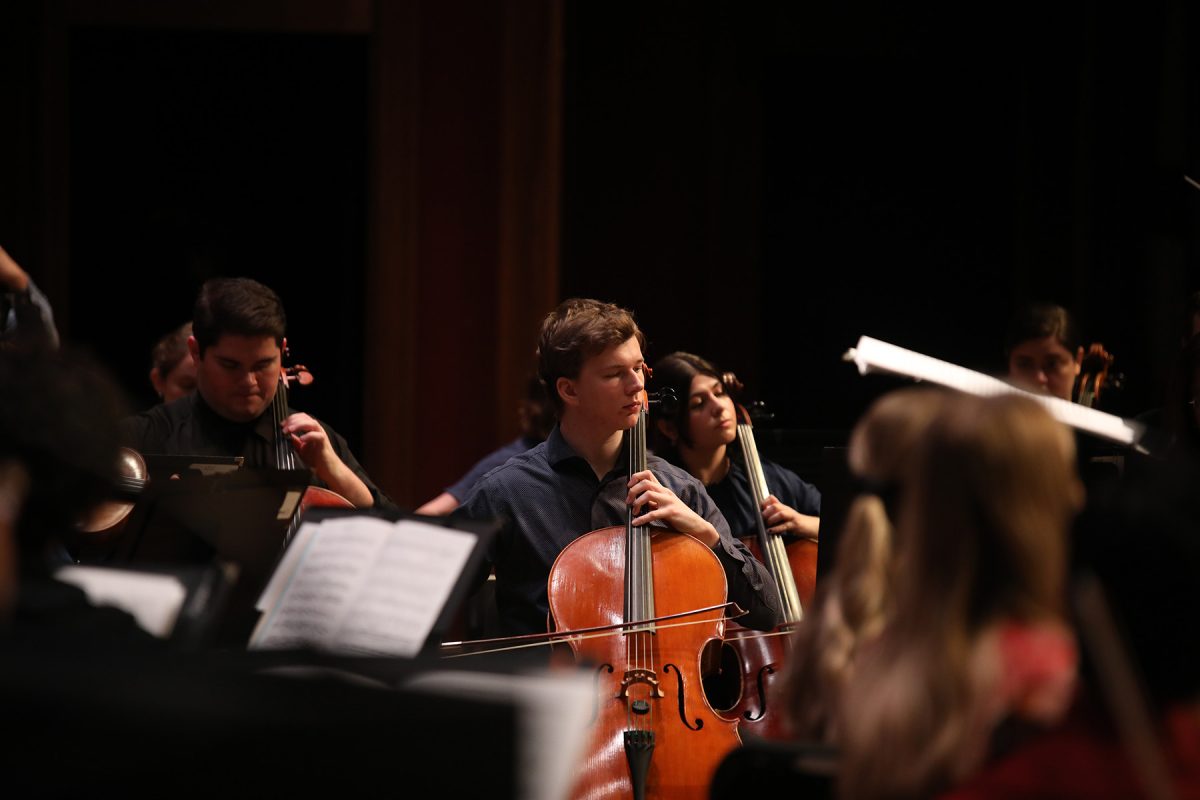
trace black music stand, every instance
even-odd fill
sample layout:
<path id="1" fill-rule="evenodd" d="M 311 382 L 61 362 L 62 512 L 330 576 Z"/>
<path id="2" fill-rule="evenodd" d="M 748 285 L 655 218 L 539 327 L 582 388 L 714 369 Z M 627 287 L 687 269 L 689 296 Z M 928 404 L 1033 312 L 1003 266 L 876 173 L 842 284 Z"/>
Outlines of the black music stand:
<path id="1" fill-rule="evenodd" d="M 245 458 L 238 456 L 222 456 L 143 453 L 143 457 L 150 481 L 169 480 L 177 476 L 207 476 L 225 474 L 236 471 L 242 467 Z"/>
<path id="2" fill-rule="evenodd" d="M 308 470 L 241 470 L 212 476 L 187 474 L 178 480 L 150 481 L 139 496 L 122 536 L 114 562 L 155 567 L 216 565 L 230 573 L 233 584 L 225 603 L 221 620 L 214 627 L 214 636 L 223 644 L 243 643 L 254 625 L 254 602 L 282 553 L 290 523 L 310 480 Z"/>

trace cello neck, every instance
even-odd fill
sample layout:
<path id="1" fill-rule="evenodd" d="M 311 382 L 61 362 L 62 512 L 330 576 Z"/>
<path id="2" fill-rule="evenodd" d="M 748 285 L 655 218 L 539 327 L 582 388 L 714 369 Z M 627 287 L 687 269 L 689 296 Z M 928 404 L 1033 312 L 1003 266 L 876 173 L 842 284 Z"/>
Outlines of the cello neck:
<path id="1" fill-rule="evenodd" d="M 297 468 L 295 451 L 288 437 L 284 435 L 281 426 L 288 414 L 287 381 L 281 370 L 277 389 L 272 404 L 274 427 L 275 458 L 277 468 L 285 470 L 293 470 Z"/>
<path id="2" fill-rule="evenodd" d="M 775 580 L 780 596 L 780 607 L 784 624 L 798 623 L 804 614 L 795 580 L 781 536 L 768 533 L 761 512 L 762 504 L 770 494 L 748 414 L 744 409 L 739 409 L 741 419 L 737 427 L 739 442 L 755 507 L 755 518 L 759 542 L 765 564 Z"/>
<path id="3" fill-rule="evenodd" d="M 654 619 L 656 615 L 655 610 L 650 534 L 649 526 L 633 526 L 634 512 L 632 506 L 627 509 L 625 563 L 624 620 L 630 622 Z M 647 416 L 644 396 L 643 403 L 636 425 L 626 432 L 630 476 L 647 468 L 647 447 L 646 442 Z M 652 630 L 654 625 L 650 624 L 636 630 Z"/>

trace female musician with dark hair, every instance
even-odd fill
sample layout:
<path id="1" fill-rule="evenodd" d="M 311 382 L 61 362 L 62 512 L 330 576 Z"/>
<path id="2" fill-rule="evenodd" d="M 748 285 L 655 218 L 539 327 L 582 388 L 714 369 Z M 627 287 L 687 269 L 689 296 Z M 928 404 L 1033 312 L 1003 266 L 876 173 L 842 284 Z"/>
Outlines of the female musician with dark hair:
<path id="1" fill-rule="evenodd" d="M 716 367 L 702 357 L 684 352 L 675 352 L 660 359 L 653 368 L 656 388 L 673 390 L 679 401 L 672 413 L 664 413 L 661 407 L 653 411 L 656 454 L 685 469 L 702 482 L 736 535 L 748 535 L 756 530 L 755 515 L 762 514 L 769 532 L 802 537 L 818 536 L 821 497 L 818 490 L 789 470 L 766 459 L 761 460 L 770 495 L 759 510 L 753 500 L 745 465 L 732 456 L 738 421 L 734 400 Z"/>
<path id="2" fill-rule="evenodd" d="M 1114 392 L 1119 392 L 1124 375 L 1112 372 L 1114 357 L 1099 343 L 1094 342 L 1085 347 L 1075 320 L 1064 307 L 1045 303 L 1032 303 L 1021 307 L 1010 321 L 1005 340 L 1005 354 L 1008 378 L 1021 388 L 1050 395 L 1091 407 L 1100 407 L 1103 389 L 1106 404 L 1110 404 Z"/>
<path id="3" fill-rule="evenodd" d="M 1023 388 L 1048 394 L 1071 401 L 1076 378 L 1080 374 L 1084 351 L 1077 327 L 1069 312 L 1061 306 L 1048 304 L 1028 304 L 1020 309 L 1010 322 L 1005 341 L 1005 353 L 1008 377 Z"/>

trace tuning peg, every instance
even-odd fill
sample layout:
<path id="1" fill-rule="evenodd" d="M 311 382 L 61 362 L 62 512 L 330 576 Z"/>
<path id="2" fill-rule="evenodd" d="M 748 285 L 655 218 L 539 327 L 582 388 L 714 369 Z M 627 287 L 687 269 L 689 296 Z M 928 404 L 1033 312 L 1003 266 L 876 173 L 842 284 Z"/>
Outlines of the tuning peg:
<path id="1" fill-rule="evenodd" d="M 767 421 L 773 420 L 775 416 L 773 412 L 767 409 L 766 404 L 761 401 L 755 401 L 749 405 L 748 410 L 752 420 L 756 422 Z"/>
<path id="2" fill-rule="evenodd" d="M 658 405 L 663 414 L 669 416 L 675 414 L 678 409 L 678 399 L 673 389 L 669 388 L 665 388 L 652 392 L 647 392 L 647 403 L 650 405 Z"/>

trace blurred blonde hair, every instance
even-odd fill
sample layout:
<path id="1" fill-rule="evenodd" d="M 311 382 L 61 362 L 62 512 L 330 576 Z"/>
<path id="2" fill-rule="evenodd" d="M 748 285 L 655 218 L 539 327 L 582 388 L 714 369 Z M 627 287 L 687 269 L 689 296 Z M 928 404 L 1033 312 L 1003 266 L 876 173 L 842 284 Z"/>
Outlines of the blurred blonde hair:
<path id="1" fill-rule="evenodd" d="M 1038 622 L 1060 617 L 1066 569 L 1068 524 L 1082 502 L 1082 488 L 1075 473 L 1074 446 L 1070 433 L 1035 402 L 1015 395 L 984 399 L 961 397 L 944 407 L 917 449 L 895 531 L 889 612 L 882 634 L 860 651 L 837 710 L 842 756 L 838 791 L 844 798 L 928 796 L 962 778 L 983 759 L 990 734 L 995 671 L 981 655 L 988 626 L 1003 620 Z"/>
<path id="2" fill-rule="evenodd" d="M 800 627 L 781 695 L 794 734 L 809 741 L 837 741 L 834 712 L 860 642 L 879 633 L 887 612 L 888 596 L 887 572 L 892 552 L 892 526 L 883 497 L 875 493 L 861 493 L 851 502 L 841 535 L 835 565 Z M 908 388 L 889 393 L 874 402 L 851 433 L 848 458 L 852 473 L 878 486 L 897 488 L 902 482 L 914 447 L 950 397 L 946 391 L 927 388 Z"/>

